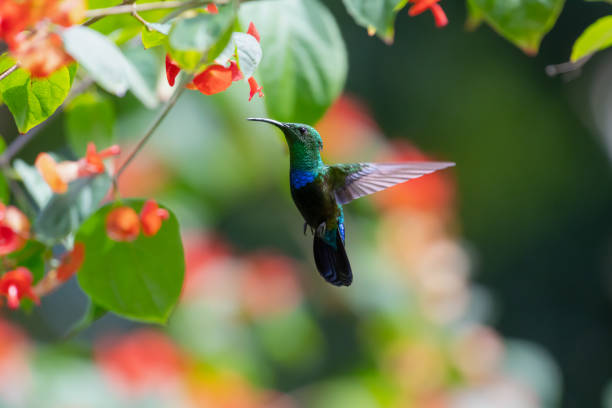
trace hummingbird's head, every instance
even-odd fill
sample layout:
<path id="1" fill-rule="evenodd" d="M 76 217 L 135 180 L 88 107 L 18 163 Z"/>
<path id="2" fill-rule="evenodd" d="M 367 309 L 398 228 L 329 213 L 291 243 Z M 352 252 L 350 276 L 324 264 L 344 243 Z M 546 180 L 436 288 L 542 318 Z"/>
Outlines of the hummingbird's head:
<path id="1" fill-rule="evenodd" d="M 246 118 L 251 121 L 257 121 L 269 123 L 281 129 L 289 146 L 290 150 L 295 147 L 296 147 L 305 152 L 318 153 L 323 147 L 322 139 L 318 132 L 312 127 L 305 124 L 279 122 L 271 119 L 263 118 Z"/>

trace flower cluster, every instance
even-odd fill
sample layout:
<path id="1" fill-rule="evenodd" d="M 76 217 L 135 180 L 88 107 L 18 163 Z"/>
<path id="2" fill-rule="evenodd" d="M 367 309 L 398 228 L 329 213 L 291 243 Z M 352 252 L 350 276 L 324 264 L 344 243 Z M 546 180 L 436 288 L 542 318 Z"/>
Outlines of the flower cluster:
<path id="1" fill-rule="evenodd" d="M 410 2 L 415 4 L 409 9 L 408 14 L 412 17 L 418 15 L 428 10 L 430 10 L 434 18 L 435 23 L 437 27 L 445 27 L 448 23 L 448 19 L 442 7 L 438 4 L 440 0 L 409 0 Z"/>
<path id="2" fill-rule="evenodd" d="M 163 221 L 169 219 L 169 214 L 167 210 L 159 207 L 155 200 L 150 199 L 146 201 L 139 215 L 133 208 L 126 206 L 122 206 L 115 208 L 107 214 L 106 223 L 106 229 L 108 237 L 119 242 L 130 242 L 136 239 L 139 235 L 141 230 L 145 236 L 155 236 L 160 229 Z"/>
<path id="3" fill-rule="evenodd" d="M 34 0 L 3 0 L 0 4 L 0 37 L 8 46 L 10 53 L 17 61 L 21 67 L 29 71 L 36 77 L 46 77 L 58 69 L 72 62 L 72 58 L 64 51 L 61 38 L 57 32 L 58 26 L 68 27 L 81 21 L 84 16 L 86 6 L 84 0 L 48 0 L 44 1 Z"/>
<path id="4" fill-rule="evenodd" d="M 89 143 L 85 157 L 76 161 L 64 161 L 57 163 L 53 157 L 47 153 L 43 152 L 38 155 L 35 161 L 35 166 L 42 176 L 53 192 L 61 194 L 65 193 L 68 189 L 68 183 L 82 177 L 88 177 L 103 173 L 105 170 L 103 160 L 120 154 L 120 149 L 117 144 L 98 152 L 94 143 Z"/>
<path id="5" fill-rule="evenodd" d="M 211 95 L 222 92 L 229 88 L 233 82 L 243 80 L 244 76 L 237 62 L 231 60 L 228 67 L 220 64 L 213 64 L 208 66 L 201 72 L 195 76 L 192 82 L 187 85 L 187 89 L 198 90 L 206 95 Z M 166 74 L 169 85 L 174 86 L 176 77 L 180 71 L 180 66 L 167 55 L 165 60 L 166 68 Z M 250 89 L 249 102 L 256 94 L 260 97 L 264 96 L 262 89 L 253 76 L 248 78 Z M 259 34 L 253 23 L 251 22 L 246 33 L 254 37 L 259 43 L 260 39 Z"/>

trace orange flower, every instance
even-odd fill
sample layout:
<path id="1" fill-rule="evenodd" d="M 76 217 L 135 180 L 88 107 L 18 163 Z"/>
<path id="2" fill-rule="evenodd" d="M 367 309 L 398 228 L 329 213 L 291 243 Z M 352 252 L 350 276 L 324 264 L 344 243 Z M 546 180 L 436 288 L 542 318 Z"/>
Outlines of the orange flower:
<path id="1" fill-rule="evenodd" d="M 209 13 L 212 14 L 218 14 L 218 7 L 213 3 L 209 3 L 206 8 Z"/>
<path id="2" fill-rule="evenodd" d="M 166 74 L 167 80 L 170 86 L 174 86 L 176 77 L 180 71 L 180 67 L 171 59 L 169 55 L 166 55 L 165 62 Z"/>
<path id="3" fill-rule="evenodd" d="M 19 267 L 6 273 L 0 279 L 0 294 L 6 296 L 8 306 L 13 309 L 18 308 L 22 298 L 26 297 L 38 304 L 40 303 L 39 298 L 32 291 L 33 276 L 27 268 L 23 267 Z"/>
<path id="4" fill-rule="evenodd" d="M 410 0 L 410 2 L 415 3 L 409 10 L 408 14 L 412 17 L 420 14 L 426 11 L 426 10 L 430 10 L 433 14 L 435 23 L 437 27 L 445 27 L 448 23 L 448 19 L 445 13 L 442 8 L 438 3 L 441 0 Z"/>
<path id="5" fill-rule="evenodd" d="M 24 246 L 29 237 L 30 227 L 30 223 L 28 219 L 20 210 L 13 206 L 6 207 L 4 204 L 0 203 L 0 257 L 18 250 Z"/>
<path id="6" fill-rule="evenodd" d="M 73 247 L 72 251 L 67 252 L 63 255 L 59 266 L 56 271 L 56 276 L 59 281 L 65 281 L 71 278 L 80 268 L 84 260 L 85 252 L 85 245 L 80 242 L 76 242 Z"/>
<path id="7" fill-rule="evenodd" d="M 103 173 L 105 170 L 103 160 L 120 154 L 120 147 L 117 145 L 113 145 L 108 148 L 98 152 L 94 143 L 90 142 L 87 147 L 86 156 L 78 161 L 79 167 L 78 176 L 83 177 L 90 176 Z"/>
<path id="8" fill-rule="evenodd" d="M 81 21 L 84 16 L 86 8 L 84 0 L 49 0 L 45 1 L 35 0 L 1 0 L 0 5 L 0 38 L 6 42 L 10 52 L 17 60 L 21 67 L 31 72 L 34 77 L 47 76 L 63 66 L 71 62 L 72 58 L 64 51 L 61 39 L 58 34 L 51 32 L 53 23 L 68 27 Z"/>
<path id="9" fill-rule="evenodd" d="M 98 153 L 94 144 L 89 142 L 87 149 L 86 156 L 78 161 L 64 161 L 57 163 L 49 154 L 44 152 L 39 154 L 35 162 L 35 166 L 53 192 L 61 194 L 68 190 L 68 184 L 80 177 L 87 177 L 102 173 L 105 171 L 103 160 L 120 154 L 120 149 L 118 145 L 114 145 Z"/>
<path id="10" fill-rule="evenodd" d="M 249 34 L 253 36 L 259 43 L 260 41 L 260 36 L 253 22 L 250 22 L 247 32 L 247 34 Z"/>
<path id="11" fill-rule="evenodd" d="M 163 220 L 167 220 L 169 218 L 169 214 L 167 210 L 158 207 L 158 204 L 153 200 L 151 199 L 146 201 L 141 211 L 140 216 L 140 222 L 141 220 L 143 234 L 146 236 L 155 236 L 161 227 Z"/>
<path id="12" fill-rule="evenodd" d="M 204 71 L 196 76 L 193 81 L 194 84 L 199 91 L 206 95 L 212 95 L 224 91 L 231 85 L 233 76 L 232 69 L 215 64 L 207 67 Z"/>
<path id="13" fill-rule="evenodd" d="M 251 100 L 256 93 L 260 98 L 264 96 L 262 89 L 258 84 L 254 78 L 255 77 L 249 77 L 248 82 L 250 87 L 250 91 L 249 100 L 250 102 Z"/>
<path id="14" fill-rule="evenodd" d="M 136 239 L 140 232 L 140 222 L 139 217 L 135 210 L 126 206 L 121 206 L 114 209 L 108 213 L 106 220 L 106 227 L 107 235 L 113 240 L 120 242 L 130 242 Z"/>

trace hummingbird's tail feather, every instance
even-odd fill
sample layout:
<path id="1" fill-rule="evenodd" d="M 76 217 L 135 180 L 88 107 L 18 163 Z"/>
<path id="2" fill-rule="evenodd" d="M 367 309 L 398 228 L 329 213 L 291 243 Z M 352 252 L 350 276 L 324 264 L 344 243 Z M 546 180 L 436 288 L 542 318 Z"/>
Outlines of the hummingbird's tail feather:
<path id="1" fill-rule="evenodd" d="M 323 278 L 330 283 L 337 286 L 350 286 L 353 278 L 350 264 L 346 254 L 343 242 L 340 235 L 340 231 L 336 229 L 336 247 L 332 246 L 317 234 L 315 232 L 313 247 L 316 267 Z"/>

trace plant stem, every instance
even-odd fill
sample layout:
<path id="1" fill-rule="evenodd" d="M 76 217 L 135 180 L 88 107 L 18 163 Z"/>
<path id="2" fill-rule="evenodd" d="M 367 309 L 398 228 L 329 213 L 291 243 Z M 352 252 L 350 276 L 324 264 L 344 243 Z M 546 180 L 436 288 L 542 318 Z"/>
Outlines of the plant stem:
<path id="1" fill-rule="evenodd" d="M 175 8 L 187 6 L 192 7 L 207 4 L 213 2 L 212 0 L 197 0 L 181 1 L 171 0 L 169 1 L 163 1 L 150 3 L 134 4 L 127 4 L 106 8 L 89 10 L 85 13 L 86 17 L 93 18 L 97 18 L 110 15 L 124 14 L 131 13 L 134 11 L 138 12 L 154 10 Z M 223 4 L 227 2 L 227 0 L 219 0 L 214 2 L 218 4 Z"/>
<path id="2" fill-rule="evenodd" d="M 4 79 L 18 68 L 18 64 L 17 63 L 15 64 L 0 74 L 0 80 Z"/>
<path id="3" fill-rule="evenodd" d="M 179 97 L 185 91 L 185 85 L 193 79 L 193 75 L 184 73 L 174 92 L 162 108 L 149 127 L 141 138 L 138 143 L 115 173 L 113 179 L 113 183 L 116 189 L 119 177 L 140 151 L 149 140 L 155 131 L 174 105 L 175 105 Z"/>

